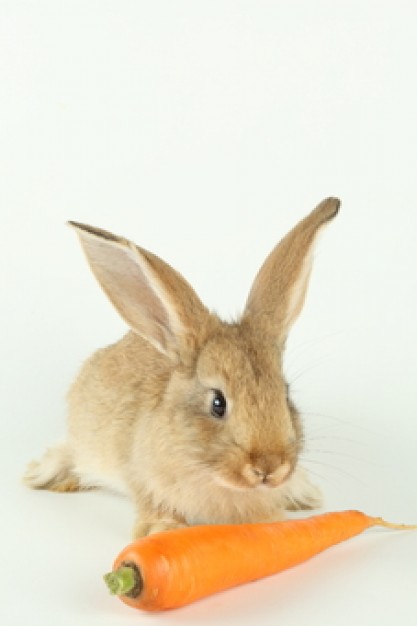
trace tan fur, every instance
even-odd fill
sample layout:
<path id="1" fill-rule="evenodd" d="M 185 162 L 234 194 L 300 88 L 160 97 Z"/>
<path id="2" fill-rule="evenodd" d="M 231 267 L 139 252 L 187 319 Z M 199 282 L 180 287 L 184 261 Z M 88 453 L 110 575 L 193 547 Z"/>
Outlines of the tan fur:
<path id="1" fill-rule="evenodd" d="M 196 523 L 232 523 L 281 519 L 286 508 L 316 507 L 321 497 L 297 463 L 302 443 L 302 429 L 298 413 L 287 396 L 287 386 L 282 375 L 282 351 L 289 329 L 302 307 L 311 266 L 312 246 L 320 228 L 336 214 L 340 202 L 329 198 L 297 225 L 271 253 L 255 280 L 241 322 L 227 324 L 208 311 L 185 280 L 162 260 L 128 241 L 105 231 L 74 223 L 92 269 L 102 287 L 132 330 L 118 342 L 95 353 L 85 364 L 69 392 L 69 414 L 67 442 L 49 450 L 41 461 L 28 466 L 24 481 L 32 487 L 63 491 L 100 486 L 119 487 L 130 494 L 136 504 L 138 516 L 133 535 L 139 536 L 167 528 Z M 227 413 L 223 419 L 211 415 L 214 390 L 221 390 L 227 401 Z"/>

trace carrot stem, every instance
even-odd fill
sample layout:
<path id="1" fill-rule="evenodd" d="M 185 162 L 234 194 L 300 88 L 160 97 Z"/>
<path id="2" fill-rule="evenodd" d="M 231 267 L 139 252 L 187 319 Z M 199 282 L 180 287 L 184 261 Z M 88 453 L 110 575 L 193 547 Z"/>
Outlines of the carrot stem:
<path id="1" fill-rule="evenodd" d="M 109 590 L 112 595 L 125 595 L 132 591 L 138 583 L 137 576 L 134 568 L 127 566 L 120 566 L 117 570 L 108 573 L 103 576 L 105 582 Z"/>

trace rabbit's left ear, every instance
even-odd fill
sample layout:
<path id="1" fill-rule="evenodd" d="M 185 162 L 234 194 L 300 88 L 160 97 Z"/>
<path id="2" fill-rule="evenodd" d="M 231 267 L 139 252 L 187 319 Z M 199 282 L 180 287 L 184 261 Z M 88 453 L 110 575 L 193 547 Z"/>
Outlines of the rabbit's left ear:
<path id="1" fill-rule="evenodd" d="M 98 228 L 74 222 L 68 222 L 76 231 L 95 277 L 117 310 L 133 331 L 140 335 L 162 353 L 174 360 L 183 357 L 194 344 L 209 315 L 207 310 L 191 287 L 181 275 L 161 259 L 128 240 Z"/>
<path id="2" fill-rule="evenodd" d="M 276 339 L 279 344 L 283 344 L 292 325 L 301 311 L 304 301 L 312 265 L 312 253 L 317 236 L 322 227 L 335 217 L 340 207 L 340 201 L 335 198 L 328 198 L 320 203 L 313 211 L 293 228 L 278 244 L 267 258 L 257 275 L 250 291 L 242 320 L 256 326 L 259 332 Z"/>

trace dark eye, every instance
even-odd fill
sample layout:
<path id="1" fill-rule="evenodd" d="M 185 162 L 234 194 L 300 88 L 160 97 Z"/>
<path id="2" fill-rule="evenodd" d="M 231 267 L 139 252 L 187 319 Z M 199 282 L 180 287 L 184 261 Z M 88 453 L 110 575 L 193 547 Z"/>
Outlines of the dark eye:
<path id="1" fill-rule="evenodd" d="M 226 400 L 222 392 L 218 390 L 213 390 L 214 396 L 212 402 L 211 409 L 211 413 L 214 417 L 219 418 L 223 418 L 226 412 L 227 404 Z"/>

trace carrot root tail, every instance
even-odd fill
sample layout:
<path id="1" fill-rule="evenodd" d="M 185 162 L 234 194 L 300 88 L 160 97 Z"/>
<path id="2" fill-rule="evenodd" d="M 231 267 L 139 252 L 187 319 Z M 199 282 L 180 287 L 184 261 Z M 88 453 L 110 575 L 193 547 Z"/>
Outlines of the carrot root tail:
<path id="1" fill-rule="evenodd" d="M 385 521 L 383 518 L 379 517 L 375 518 L 373 518 L 374 524 L 375 525 L 391 529 L 398 530 L 417 530 L 417 525 L 413 525 L 393 523 Z"/>

